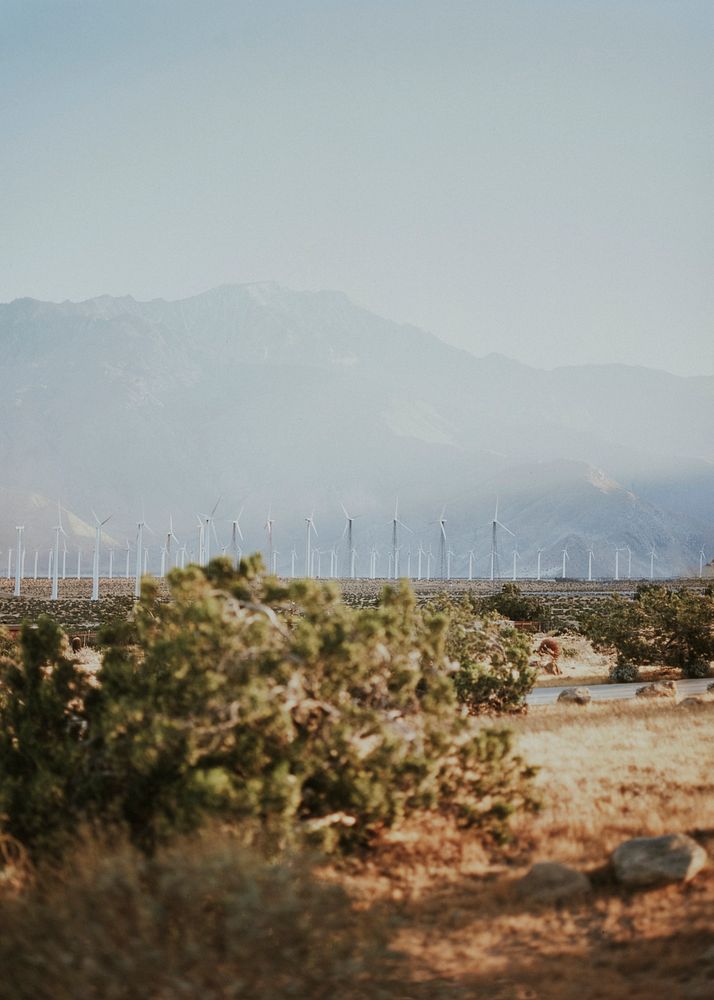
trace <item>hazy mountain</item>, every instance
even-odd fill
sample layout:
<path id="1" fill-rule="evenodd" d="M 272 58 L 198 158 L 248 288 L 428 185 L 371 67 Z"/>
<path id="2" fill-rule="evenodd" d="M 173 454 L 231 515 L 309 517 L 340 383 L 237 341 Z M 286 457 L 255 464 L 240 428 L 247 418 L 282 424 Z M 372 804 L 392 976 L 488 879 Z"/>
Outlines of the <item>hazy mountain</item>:
<path id="1" fill-rule="evenodd" d="M 397 493 L 403 518 L 416 532 L 404 542 L 436 546 L 435 520 L 445 503 L 449 537 L 463 569 L 466 551 L 475 544 L 483 573 L 495 496 L 501 495 L 501 518 L 516 532 L 524 571 L 541 545 L 550 570 L 560 565 L 559 549 L 568 544 L 572 574 L 583 573 L 590 544 L 596 551 L 596 572 L 611 572 L 614 545 L 631 546 L 638 574 L 649 568 L 649 547 L 657 546 L 659 572 L 684 571 L 697 563 L 700 546 L 714 536 L 714 378 L 681 378 L 645 368 L 594 366 L 540 371 L 495 354 L 481 359 L 449 346 L 424 331 L 375 316 L 337 292 L 294 292 L 272 284 L 225 286 L 179 302 L 102 297 L 85 302 L 56 304 L 24 299 L 0 306 L 0 343 L 4 392 L 0 401 L 0 486 L 55 498 L 91 520 L 90 508 L 114 512 L 113 532 L 123 537 L 144 508 L 149 521 L 163 530 L 170 509 L 182 531 L 194 530 L 195 516 L 223 496 L 218 516 L 230 520 L 244 503 L 248 546 L 261 546 L 268 503 L 272 505 L 283 566 L 293 545 L 301 548 L 304 515 L 314 509 L 322 546 L 332 545 L 341 532 L 340 500 L 360 516 L 354 530 L 384 549 Z M 0 496 L 0 549 L 7 550 L 17 515 Z M 510 565 L 512 541 L 504 536 L 502 562 Z M 227 525 L 216 524 L 223 544 Z"/>

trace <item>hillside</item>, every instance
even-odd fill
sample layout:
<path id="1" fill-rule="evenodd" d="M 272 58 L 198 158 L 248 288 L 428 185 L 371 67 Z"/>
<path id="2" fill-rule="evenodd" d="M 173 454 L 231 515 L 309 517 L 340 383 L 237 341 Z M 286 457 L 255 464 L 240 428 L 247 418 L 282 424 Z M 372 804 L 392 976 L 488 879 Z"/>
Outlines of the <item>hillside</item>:
<path id="1" fill-rule="evenodd" d="M 655 544 L 660 572 L 683 572 L 697 564 L 699 549 L 714 533 L 711 498 L 714 487 L 714 378 L 680 378 L 650 369 L 606 365 L 539 371 L 499 355 L 476 358 L 423 331 L 378 317 L 336 292 L 296 292 L 269 284 L 224 286 L 180 302 L 103 297 L 84 302 L 55 304 L 24 299 L 0 306 L 0 327 L 5 393 L 0 401 L 0 486 L 25 493 L 57 498 L 91 522 L 90 508 L 112 511 L 115 534 L 130 535 L 143 508 L 158 532 L 173 511 L 179 533 L 193 531 L 196 516 L 222 496 L 217 525 L 221 545 L 242 504 L 247 547 L 262 546 L 268 505 L 276 521 L 276 543 L 284 562 L 293 544 L 300 550 L 305 516 L 314 509 L 322 546 L 333 545 L 342 533 L 341 500 L 357 515 L 362 545 L 389 546 L 388 522 L 398 493 L 403 517 L 414 531 L 404 542 L 437 546 L 435 521 L 445 503 L 457 570 L 472 546 L 483 561 L 496 494 L 501 495 L 501 518 L 516 532 L 524 571 L 540 545 L 546 548 L 551 571 L 560 565 L 558 551 L 568 543 L 573 574 L 582 572 L 588 546 L 596 547 L 603 572 L 614 545 L 631 545 L 641 573 Z M 0 515 L 0 549 L 10 542 L 15 516 L 4 503 Z"/>

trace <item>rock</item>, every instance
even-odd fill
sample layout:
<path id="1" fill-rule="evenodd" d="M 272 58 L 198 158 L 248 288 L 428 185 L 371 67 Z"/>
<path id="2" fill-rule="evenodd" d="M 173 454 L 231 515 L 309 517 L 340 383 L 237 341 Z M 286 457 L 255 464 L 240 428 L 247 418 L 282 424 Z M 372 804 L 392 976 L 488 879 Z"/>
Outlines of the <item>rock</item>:
<path id="1" fill-rule="evenodd" d="M 707 686 L 707 692 L 710 693 L 714 694 L 714 682 Z"/>
<path id="2" fill-rule="evenodd" d="M 528 873 L 516 885 L 519 896 L 538 902 L 547 903 L 554 903 L 582 896 L 591 890 L 591 885 L 587 876 L 573 868 L 557 862 L 543 862 L 534 864 Z"/>
<path id="3" fill-rule="evenodd" d="M 629 887 L 644 887 L 691 880 L 706 863 L 707 855 L 704 849 L 691 838 L 682 834 L 675 834 L 649 838 L 637 838 L 624 842 L 612 854 L 611 861 L 617 880 L 623 885 Z"/>
<path id="4" fill-rule="evenodd" d="M 589 688 L 585 687 L 575 687 L 563 690 L 559 695 L 557 701 L 569 704 L 585 705 L 591 702 L 592 698 Z"/>
<path id="5" fill-rule="evenodd" d="M 693 695 L 685 698 L 679 703 L 679 707 L 694 707 L 694 706 L 711 704 L 712 700 L 704 695 Z"/>
<path id="6" fill-rule="evenodd" d="M 638 697 L 651 698 L 661 698 L 676 699 L 677 695 L 677 689 L 674 681 L 662 681 L 651 683 L 637 689 L 636 694 Z"/>

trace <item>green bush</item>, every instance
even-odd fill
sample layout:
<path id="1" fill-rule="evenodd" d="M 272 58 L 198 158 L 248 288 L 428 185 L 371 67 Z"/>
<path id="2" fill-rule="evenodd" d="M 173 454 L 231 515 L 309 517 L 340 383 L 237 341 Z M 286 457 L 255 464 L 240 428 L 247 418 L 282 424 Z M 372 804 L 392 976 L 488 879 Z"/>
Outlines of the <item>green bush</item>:
<path id="1" fill-rule="evenodd" d="M 682 676 L 689 679 L 702 679 L 712 676 L 711 665 L 709 661 L 703 660 L 693 660 L 683 665 L 682 670 Z"/>
<path id="2" fill-rule="evenodd" d="M 635 664 L 626 660 L 618 659 L 615 664 L 609 669 L 609 678 L 612 683 L 632 683 L 640 680 L 640 672 L 639 667 Z"/>
<path id="3" fill-rule="evenodd" d="M 128 849 L 100 850 L 90 845 L 68 860 L 63 875 L 41 873 L 37 885 L 18 897 L 0 896 L 0 967 L 0 1000 L 102 1000 L 133 997 L 154 1000 L 183 997 L 210 1000 L 245 997 L 254 1000 L 293 1000 L 297 998 L 366 1000 L 379 994 L 379 984 L 389 975 L 391 958 L 377 918 L 356 912 L 342 889 L 319 879 L 308 863 L 297 858 L 272 864 L 226 840 L 213 837 L 205 844 L 185 843 L 148 861 Z"/>
<path id="4" fill-rule="evenodd" d="M 515 582 L 508 582 L 503 585 L 499 594 L 482 599 L 480 603 L 481 610 L 488 612 L 494 612 L 513 621 L 534 622 L 540 622 L 542 628 L 548 628 L 550 621 L 550 610 L 546 604 L 537 598 L 523 594 L 521 589 Z"/>
<path id="5" fill-rule="evenodd" d="M 0 707 L 0 810 L 5 828 L 36 855 L 61 848 L 80 820 L 127 829 L 132 842 L 149 853 L 178 833 L 193 830 L 212 815 L 256 827 L 283 842 L 295 836 L 315 838 L 326 848 L 366 844 L 383 828 L 418 810 L 435 810 L 503 837 L 510 811 L 533 806 L 529 782 L 533 773 L 513 751 L 508 731 L 476 729 L 458 704 L 447 647 L 447 617 L 418 611 L 410 588 L 386 589 L 378 607 L 356 610 L 344 606 L 335 587 L 309 580 L 283 584 L 264 574 L 258 557 L 243 561 L 236 572 L 227 559 L 169 574 L 170 603 L 158 602 L 156 584 L 146 580 L 132 622 L 108 629 L 102 666 L 93 684 L 62 656 L 57 626 L 42 625 L 41 655 L 32 653 L 41 637 L 23 631 L 23 666 L 8 670 L 9 696 Z M 518 633 L 507 639 L 485 638 L 499 670 L 510 671 L 507 660 Z M 469 635 L 464 649 L 485 642 Z M 29 684 L 37 694 L 24 696 Z"/>
<path id="6" fill-rule="evenodd" d="M 503 623 L 496 615 L 482 615 L 479 605 L 469 593 L 459 599 L 441 596 L 435 605 L 427 606 L 427 611 L 436 611 L 447 619 L 445 652 L 455 666 L 453 678 L 458 700 L 465 706 L 470 714 L 524 711 L 526 706 L 525 698 L 535 683 L 537 671 L 530 666 L 530 639 L 514 627 Z"/>
<path id="7" fill-rule="evenodd" d="M 687 669 L 687 664 L 714 660 L 714 599 L 706 594 L 686 590 L 676 591 L 660 586 L 645 585 L 639 587 L 633 600 L 618 596 L 607 599 L 584 620 L 583 629 L 596 648 L 617 652 L 620 659 L 639 664 L 659 664 Z"/>

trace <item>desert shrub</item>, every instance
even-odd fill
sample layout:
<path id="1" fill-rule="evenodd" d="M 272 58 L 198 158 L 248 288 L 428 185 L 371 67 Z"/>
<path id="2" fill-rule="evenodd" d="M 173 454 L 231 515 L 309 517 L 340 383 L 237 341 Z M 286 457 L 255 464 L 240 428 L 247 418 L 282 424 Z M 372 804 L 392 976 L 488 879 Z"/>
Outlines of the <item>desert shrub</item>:
<path id="1" fill-rule="evenodd" d="M 294 836 L 315 838 L 326 848 L 367 844 L 384 827 L 415 811 L 434 809 L 503 836 L 510 811 L 531 806 L 530 770 L 512 750 L 510 733 L 476 729 L 458 704 L 447 650 L 447 620 L 444 615 L 418 612 L 410 588 L 386 589 L 378 607 L 356 610 L 344 606 L 335 587 L 311 581 L 292 581 L 285 585 L 264 574 L 258 557 L 243 561 L 236 572 L 227 559 L 169 574 L 172 603 L 158 602 L 156 584 L 146 580 L 131 623 L 114 623 L 107 634 L 102 666 L 91 684 L 62 655 L 57 628 L 44 625 L 42 653 L 32 675 L 33 698 L 24 698 L 29 668 L 8 672 L 18 693 L 0 706 L 0 763 L 10 761 L 8 781 L 0 770 L 3 827 L 36 854 L 60 848 L 79 820 L 126 829 L 133 843 L 150 853 L 177 834 L 193 830 L 212 815 L 255 826 L 282 843 Z M 23 631 L 23 657 L 32 665 L 33 634 Z"/>
<path id="2" fill-rule="evenodd" d="M 297 858 L 272 864 L 224 839 L 208 838 L 208 844 L 184 843 L 149 860 L 125 848 L 106 852 L 90 846 L 69 860 L 60 874 L 41 873 L 36 886 L 18 898 L 0 897 L 0 966 L 0 1000 L 61 1000 L 139 997 L 154 1000 L 182 997 L 221 1000 L 247 996 L 256 1000 L 286 1000 L 298 997 L 363 1000 L 379 994 L 379 983 L 389 971 L 389 955 L 375 915 L 355 912 L 342 888 L 318 879 L 308 862 Z"/>
<path id="3" fill-rule="evenodd" d="M 638 665 L 626 660 L 618 658 L 615 663 L 609 668 L 609 678 L 612 683 L 632 683 L 639 680 L 640 674 Z"/>
<path id="4" fill-rule="evenodd" d="M 516 583 L 508 582 L 503 585 L 499 594 L 481 599 L 480 606 L 483 611 L 496 613 L 513 621 L 541 622 L 543 628 L 547 628 L 550 621 L 550 611 L 547 605 L 536 597 L 525 595 Z"/>
<path id="5" fill-rule="evenodd" d="M 694 660 L 686 663 L 682 666 L 682 676 L 689 679 L 702 679 L 712 676 L 711 665 L 709 661 L 703 660 Z"/>
<path id="6" fill-rule="evenodd" d="M 82 760 L 84 730 L 82 707 L 87 688 L 87 678 L 66 655 L 65 635 L 53 619 L 41 615 L 36 625 L 23 624 L 17 659 L 0 659 L 0 825 L 3 831 L 33 850 L 41 852 L 58 849 L 79 815 L 78 776 Z"/>
<path id="7" fill-rule="evenodd" d="M 534 685 L 537 673 L 530 665 L 530 640 L 513 626 L 504 623 L 492 614 L 483 615 L 473 597 L 468 594 L 459 599 L 441 597 L 437 606 L 440 614 L 446 618 L 446 654 L 456 666 L 453 678 L 458 699 L 472 715 L 481 713 L 522 711 L 525 707 L 525 697 Z"/>
<path id="8" fill-rule="evenodd" d="M 637 589 L 634 601 L 616 595 L 603 602 L 584 620 L 584 630 L 596 648 L 615 651 L 621 659 L 638 664 L 659 663 L 684 669 L 691 663 L 714 660 L 714 599 L 704 594 L 684 590 L 676 591 L 661 586 L 643 585 Z"/>
<path id="9" fill-rule="evenodd" d="M 16 658 L 18 654 L 18 645 L 16 640 L 10 631 L 0 626 L 0 658 Z"/>

